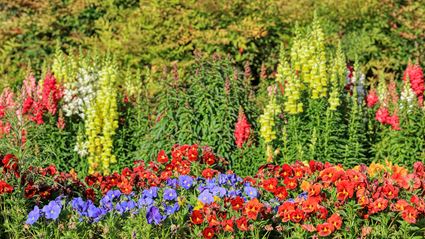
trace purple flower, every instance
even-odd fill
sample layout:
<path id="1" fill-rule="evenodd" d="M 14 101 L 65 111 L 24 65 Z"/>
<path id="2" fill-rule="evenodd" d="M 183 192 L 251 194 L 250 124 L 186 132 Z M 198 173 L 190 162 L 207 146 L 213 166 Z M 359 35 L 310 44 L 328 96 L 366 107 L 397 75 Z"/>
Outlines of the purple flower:
<path id="1" fill-rule="evenodd" d="M 252 198 L 256 198 L 258 194 L 258 191 L 254 188 L 250 186 L 245 186 L 244 191 L 245 194 L 252 199 Z"/>
<path id="2" fill-rule="evenodd" d="M 151 206 L 154 202 L 152 198 L 146 197 L 147 198 L 141 197 L 138 201 L 138 207 L 141 208 L 144 206 Z"/>
<path id="3" fill-rule="evenodd" d="M 198 197 L 198 200 L 205 204 L 209 204 L 213 202 L 214 202 L 214 200 L 213 196 L 208 190 L 204 190 Z"/>
<path id="4" fill-rule="evenodd" d="M 147 189 L 145 189 L 142 194 L 144 198 L 155 198 L 157 197 L 158 187 L 152 187 L 146 190 Z"/>
<path id="5" fill-rule="evenodd" d="M 225 196 L 226 194 L 226 190 L 225 188 L 216 186 L 217 187 L 212 188 L 211 191 L 214 196 L 219 196 L 221 198 Z"/>
<path id="6" fill-rule="evenodd" d="M 33 210 L 30 212 L 26 221 L 26 224 L 32 225 L 39 219 L 40 215 L 40 211 L 38 207 L 39 206 L 35 206 Z"/>
<path id="7" fill-rule="evenodd" d="M 228 194 L 228 196 L 232 198 L 237 196 L 241 196 L 242 194 L 240 190 L 229 190 L 227 194 Z"/>
<path id="8" fill-rule="evenodd" d="M 193 184 L 193 178 L 191 176 L 185 175 L 183 175 L 179 177 L 179 185 L 182 187 L 187 190 L 191 188 Z"/>
<path id="9" fill-rule="evenodd" d="M 180 209 L 180 207 L 178 203 L 176 202 L 174 205 L 170 206 L 165 206 L 165 212 L 167 215 L 171 215 L 173 214 Z"/>
<path id="10" fill-rule="evenodd" d="M 151 206 L 147 211 L 146 216 L 147 222 L 150 224 L 155 223 L 156 225 L 160 224 L 163 219 L 162 215 L 160 213 L 159 209 L 157 207 L 153 206 Z"/>
<path id="11" fill-rule="evenodd" d="M 96 207 L 94 204 L 90 204 L 88 207 L 87 213 L 88 211 L 88 216 L 91 218 L 97 218 L 102 215 L 102 211 L 101 209 Z"/>
<path id="12" fill-rule="evenodd" d="M 55 220 L 58 218 L 61 211 L 61 207 L 56 201 L 52 201 L 48 203 L 50 204 L 44 206 L 42 210 L 42 211 L 45 215 L 46 219 L 51 219 Z"/>
<path id="13" fill-rule="evenodd" d="M 111 201 L 115 199 L 120 197 L 121 195 L 121 194 L 120 190 L 111 190 L 109 191 L 108 191 L 106 195 Z"/>
<path id="14" fill-rule="evenodd" d="M 167 179 L 166 184 L 167 182 L 167 186 L 174 188 L 176 188 L 178 181 L 177 179 Z"/>
<path id="15" fill-rule="evenodd" d="M 177 198 L 177 194 L 175 190 L 173 189 L 165 189 L 164 192 L 163 196 L 164 200 L 169 200 L 167 201 L 175 200 Z"/>

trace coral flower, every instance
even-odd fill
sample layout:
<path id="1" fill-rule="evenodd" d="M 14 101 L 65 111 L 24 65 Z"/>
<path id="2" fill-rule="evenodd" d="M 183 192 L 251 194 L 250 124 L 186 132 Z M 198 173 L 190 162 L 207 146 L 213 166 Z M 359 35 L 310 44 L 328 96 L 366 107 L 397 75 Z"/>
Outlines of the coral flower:
<path id="1" fill-rule="evenodd" d="M 203 216 L 200 210 L 194 210 L 191 215 L 191 219 L 192 223 L 194 223 L 196 225 L 202 224 L 204 220 Z"/>
<path id="2" fill-rule="evenodd" d="M 388 205 L 388 200 L 385 199 L 380 197 L 375 201 L 370 204 L 369 205 L 369 209 L 371 214 L 376 213 L 382 211 L 386 209 Z"/>
<path id="3" fill-rule="evenodd" d="M 282 200 L 286 199 L 287 195 L 288 197 L 287 189 L 286 191 L 285 187 L 277 187 L 275 191 L 274 192 L 275 196 L 279 199 L 278 200 L 282 201 Z"/>
<path id="4" fill-rule="evenodd" d="M 271 179 L 264 180 L 263 183 L 263 187 L 265 190 L 270 192 L 273 193 L 275 192 L 278 182 L 276 178 L 269 178 Z"/>
<path id="5" fill-rule="evenodd" d="M 388 183 L 384 185 L 382 189 L 382 192 L 387 199 L 393 199 L 397 197 L 398 197 L 398 195 L 399 189 L 391 184 L 389 183 Z"/>
<path id="6" fill-rule="evenodd" d="M 327 222 L 333 225 L 336 230 L 339 230 L 341 228 L 342 224 L 342 219 L 340 215 L 338 214 L 334 214 L 329 218 L 328 218 Z"/>
<path id="7" fill-rule="evenodd" d="M 418 211 L 411 206 L 407 206 L 402 212 L 402 218 L 407 222 L 412 224 L 416 223 L 417 215 L 418 215 Z"/>
<path id="8" fill-rule="evenodd" d="M 367 107 L 371 108 L 377 104 L 379 100 L 375 89 L 371 89 L 373 90 L 370 90 L 366 98 L 367 106 Z"/>
<path id="9" fill-rule="evenodd" d="M 223 231 L 232 232 L 234 231 L 233 224 L 233 220 L 231 219 L 226 220 L 222 221 L 222 225 Z"/>
<path id="10" fill-rule="evenodd" d="M 246 217 L 242 217 L 236 220 L 237 228 L 241 231 L 248 231 L 248 222 Z"/>
<path id="11" fill-rule="evenodd" d="M 401 199 L 396 202 L 396 203 L 391 205 L 391 210 L 394 211 L 399 211 L 397 212 L 403 211 L 408 205 L 409 207 L 409 203 L 406 200 L 402 199 Z"/>
<path id="12" fill-rule="evenodd" d="M 236 140 L 236 144 L 238 148 L 242 148 L 243 144 L 247 141 L 250 135 L 250 129 L 251 127 L 247 120 L 247 119 L 243 111 L 241 109 L 239 113 L 238 119 L 235 126 L 234 136 Z"/>
<path id="13" fill-rule="evenodd" d="M 317 229 L 319 235 L 323 237 L 329 236 L 334 230 L 334 228 L 332 224 L 326 222 L 326 223 L 321 224 L 317 225 L 316 229 Z"/>
<path id="14" fill-rule="evenodd" d="M 300 209 L 297 208 L 297 209 L 293 211 L 290 213 L 290 217 L 292 222 L 298 223 L 302 220 L 304 219 L 304 212 Z"/>
<path id="15" fill-rule="evenodd" d="M 388 122 L 388 117 L 390 116 L 388 111 L 389 110 L 383 107 L 380 108 L 376 111 L 375 118 L 377 121 L 383 124 L 387 124 Z"/>
<path id="16" fill-rule="evenodd" d="M 309 197 L 307 200 L 302 203 L 302 207 L 303 211 L 307 213 L 311 213 L 317 210 L 318 206 L 318 203 L 316 199 L 314 198 Z"/>
<path id="17" fill-rule="evenodd" d="M 256 219 L 258 214 L 262 208 L 263 206 L 263 204 L 259 202 L 257 198 L 254 198 L 246 203 L 244 211 L 248 218 L 254 220 Z"/>
<path id="18" fill-rule="evenodd" d="M 410 84 L 413 91 L 417 96 L 419 102 L 421 106 L 423 102 L 423 97 L 425 89 L 423 72 L 420 66 L 418 65 L 414 65 L 409 63 L 404 73 L 403 80 L 406 81 L 408 77 L 409 81 L 410 79 Z"/>
<path id="19" fill-rule="evenodd" d="M 346 180 L 344 180 L 337 184 L 337 196 L 338 200 L 343 201 L 349 198 L 353 197 L 354 191 L 354 187 L 352 183 Z"/>
<path id="20" fill-rule="evenodd" d="M 288 178 L 290 177 L 284 179 L 284 183 L 287 187 L 287 188 L 291 190 L 296 188 L 297 186 L 297 180 L 294 178 Z"/>
<path id="21" fill-rule="evenodd" d="M 162 150 L 158 153 L 157 160 L 158 162 L 162 164 L 163 164 L 167 163 L 169 159 L 164 150 Z"/>

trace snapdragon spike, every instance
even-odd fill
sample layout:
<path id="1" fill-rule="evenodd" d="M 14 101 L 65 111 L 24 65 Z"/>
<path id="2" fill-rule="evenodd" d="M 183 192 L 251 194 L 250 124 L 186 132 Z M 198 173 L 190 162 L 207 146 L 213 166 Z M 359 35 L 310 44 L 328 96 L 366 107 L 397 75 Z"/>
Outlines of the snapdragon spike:
<path id="1" fill-rule="evenodd" d="M 235 135 L 236 144 L 238 148 L 242 148 L 243 144 L 247 141 L 250 135 L 251 127 L 247 120 L 247 119 L 243 111 L 241 110 L 240 110 L 237 122 L 235 126 L 234 137 Z"/>

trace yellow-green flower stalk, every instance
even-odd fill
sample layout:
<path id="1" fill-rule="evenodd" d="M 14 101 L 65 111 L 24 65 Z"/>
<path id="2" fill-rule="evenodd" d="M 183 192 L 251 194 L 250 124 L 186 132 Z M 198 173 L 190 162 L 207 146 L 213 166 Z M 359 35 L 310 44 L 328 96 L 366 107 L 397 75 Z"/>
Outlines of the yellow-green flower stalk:
<path id="1" fill-rule="evenodd" d="M 97 171 L 101 171 L 105 174 L 109 173 L 109 167 L 111 163 L 116 163 L 116 159 L 112 152 L 113 143 L 112 138 L 118 126 L 117 99 L 117 88 L 115 84 L 117 80 L 117 68 L 111 63 L 105 64 L 100 73 L 98 85 L 99 88 L 96 97 L 87 110 L 87 118 L 85 124 L 86 130 L 86 134 L 88 141 L 88 153 L 89 173 L 93 173 Z"/>
<path id="2" fill-rule="evenodd" d="M 260 129 L 260 134 L 267 146 L 267 150 L 266 155 L 268 161 L 272 158 L 273 150 L 272 146 L 270 144 L 275 138 L 276 140 L 276 132 L 274 128 L 275 124 L 275 117 L 282 112 L 279 106 L 276 102 L 276 99 L 273 92 L 272 91 L 269 102 L 264 111 L 263 115 L 260 116 L 259 121 L 261 126 Z"/>
<path id="3" fill-rule="evenodd" d="M 342 52 L 341 45 L 339 44 L 336 55 L 336 57 L 334 60 L 333 64 L 330 68 L 332 69 L 330 80 L 331 88 L 331 90 L 328 101 L 330 106 L 329 109 L 335 111 L 340 104 L 339 93 L 339 91 L 341 86 L 344 78 L 345 70 L 345 58 Z"/>

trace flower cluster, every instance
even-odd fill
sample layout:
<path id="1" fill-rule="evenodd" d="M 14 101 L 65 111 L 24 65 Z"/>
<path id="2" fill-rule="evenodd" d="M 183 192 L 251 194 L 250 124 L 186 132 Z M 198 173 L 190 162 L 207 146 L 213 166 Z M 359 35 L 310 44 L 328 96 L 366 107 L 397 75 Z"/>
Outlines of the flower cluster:
<path id="1" fill-rule="evenodd" d="M 243 111 L 241 110 L 239 113 L 238 119 L 236 123 L 235 128 L 234 135 L 236 140 L 236 144 L 238 148 L 242 148 L 243 144 L 247 141 L 250 135 L 251 127 Z"/>
<path id="2" fill-rule="evenodd" d="M 424 83 L 424 78 L 422 68 L 418 65 L 411 64 L 409 63 L 404 73 L 403 80 L 406 81 L 409 79 L 411 88 L 418 98 L 418 100 L 421 106 L 423 104 L 423 100 L 425 88 Z"/>
<path id="3" fill-rule="evenodd" d="M 89 173 L 93 173 L 97 171 L 101 171 L 106 174 L 109 173 L 109 167 L 111 163 L 116 163 L 116 157 L 112 153 L 112 148 L 113 144 L 112 139 L 118 126 L 117 97 L 117 88 L 115 85 L 117 78 L 117 70 L 115 66 L 111 64 L 106 64 L 100 73 L 100 77 L 98 82 L 99 88 L 95 98 L 87 110 L 87 118 L 85 122 L 85 126 L 88 143 L 88 153 Z"/>
<path id="4" fill-rule="evenodd" d="M 67 210 L 81 221 L 98 222 L 110 214 L 120 217 L 129 217 L 142 212 L 149 224 L 161 225 L 167 223 L 168 218 L 182 217 L 187 218 L 188 223 L 183 225 L 201 233 L 204 238 L 212 238 L 219 235 L 228 236 L 233 233 L 249 233 L 259 227 L 263 230 L 284 233 L 283 226 L 299 225 L 304 231 L 304 236 L 320 236 L 341 235 L 347 220 L 353 220 L 348 208 L 356 208 L 354 216 L 366 221 L 379 214 L 392 213 L 406 222 L 413 224 L 425 215 L 425 165 L 421 162 L 415 162 L 412 173 L 402 167 L 388 163 L 385 165 L 373 163 L 369 167 L 362 165 L 347 169 L 340 166 L 312 161 L 308 163 L 297 162 L 291 165 L 266 165 L 261 167 L 256 175 L 242 179 L 231 172 L 223 173 L 209 167 L 213 154 L 206 148 L 200 153 L 197 145 L 176 145 L 171 152 L 171 158 L 163 150 L 158 154 L 157 163 L 152 161 L 146 171 L 143 163 L 137 162 L 135 168 L 123 170 L 121 174 L 115 173 L 109 176 L 93 175 L 86 178 L 86 183 L 95 190 L 100 189 L 102 195 L 99 199 L 92 191 L 92 196 L 86 198 L 67 196 L 54 199 L 43 206 L 37 205 L 29 214 L 26 223 L 32 225 L 43 216 L 51 221 L 60 218 L 61 211 Z M 201 161 L 206 163 L 201 175 L 191 175 L 191 165 Z"/>

